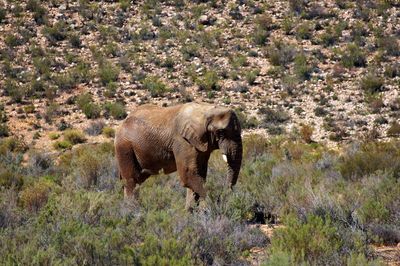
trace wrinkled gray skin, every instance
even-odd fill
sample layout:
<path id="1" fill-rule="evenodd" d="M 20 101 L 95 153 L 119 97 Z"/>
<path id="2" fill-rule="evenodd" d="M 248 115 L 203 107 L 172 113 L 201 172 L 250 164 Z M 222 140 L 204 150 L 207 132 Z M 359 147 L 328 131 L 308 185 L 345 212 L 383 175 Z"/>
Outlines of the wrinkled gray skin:
<path id="1" fill-rule="evenodd" d="M 211 105 L 194 103 L 189 103 L 163 108 L 152 105 L 144 105 L 139 107 L 126 118 L 116 133 L 115 140 L 115 150 L 121 179 L 124 183 L 124 197 L 132 197 L 135 185 L 143 183 L 150 175 L 158 174 L 161 169 L 167 174 L 178 171 L 181 183 L 187 190 L 186 209 L 190 208 L 193 202 L 205 197 L 204 183 L 206 179 L 209 156 L 213 150 L 220 149 L 228 166 L 227 178 L 231 187 L 236 184 L 242 161 L 242 145 L 240 124 L 235 113 L 231 109 Z"/>

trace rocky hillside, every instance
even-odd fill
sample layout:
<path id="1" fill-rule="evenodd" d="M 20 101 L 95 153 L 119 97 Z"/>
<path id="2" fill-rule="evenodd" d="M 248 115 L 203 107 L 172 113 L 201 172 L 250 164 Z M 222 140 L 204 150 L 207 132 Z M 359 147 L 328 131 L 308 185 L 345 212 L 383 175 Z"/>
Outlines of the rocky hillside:
<path id="1" fill-rule="evenodd" d="M 113 127 L 135 106 L 146 103 L 169 105 L 179 102 L 200 101 L 232 106 L 237 109 L 245 128 L 258 130 L 270 135 L 288 134 L 308 142 L 316 141 L 331 144 L 349 139 L 398 137 L 400 133 L 399 119 L 400 115 L 400 44 L 400 4 L 397 0 L 363 1 L 314 1 L 298 0 L 276 1 L 186 1 L 182 0 L 108 1 L 79 1 L 41 0 L 17 1 L 7 0 L 0 3 L 0 100 L 0 136 L 16 135 L 37 147 L 64 149 L 83 141 L 95 142 L 113 135 Z"/>

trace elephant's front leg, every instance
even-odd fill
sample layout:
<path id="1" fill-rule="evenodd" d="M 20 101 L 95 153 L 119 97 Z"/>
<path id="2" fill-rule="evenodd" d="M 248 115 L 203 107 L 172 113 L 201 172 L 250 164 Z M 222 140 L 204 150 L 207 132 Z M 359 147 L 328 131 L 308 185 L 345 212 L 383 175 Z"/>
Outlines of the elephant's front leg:
<path id="1" fill-rule="evenodd" d="M 199 202 L 199 200 L 205 199 L 206 195 L 206 191 L 204 187 L 204 184 L 206 180 L 207 166 L 209 155 L 204 154 L 200 154 L 193 148 L 192 153 L 182 153 L 187 156 L 176 156 L 176 160 L 178 173 L 180 177 L 182 185 L 187 188 L 186 205 L 186 209 L 190 210 L 195 202 L 196 206 Z"/>

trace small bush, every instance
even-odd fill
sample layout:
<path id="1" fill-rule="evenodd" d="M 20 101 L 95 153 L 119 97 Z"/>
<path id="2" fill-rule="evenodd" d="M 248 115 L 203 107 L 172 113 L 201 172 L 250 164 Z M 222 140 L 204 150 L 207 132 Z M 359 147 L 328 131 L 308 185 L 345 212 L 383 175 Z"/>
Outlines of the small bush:
<path id="1" fill-rule="evenodd" d="M 33 12 L 33 16 L 36 23 L 39 25 L 45 24 L 47 22 L 46 13 L 47 15 L 47 10 L 42 6 L 41 5 L 40 1 L 34 0 L 29 0 L 26 5 L 26 9 L 32 12 Z"/>
<path id="2" fill-rule="evenodd" d="M 89 103 L 85 105 L 84 105 L 82 109 L 83 112 L 87 118 L 91 119 L 95 119 L 100 117 L 101 111 L 101 107 L 98 105 L 93 103 Z"/>
<path id="3" fill-rule="evenodd" d="M 71 149 L 73 145 L 71 142 L 64 140 L 59 140 L 61 141 L 56 141 L 53 145 L 54 148 L 58 150 L 62 150 Z"/>
<path id="4" fill-rule="evenodd" d="M 4 43 L 9 47 L 11 48 L 22 45 L 22 39 L 18 38 L 16 35 L 12 34 L 7 34 L 4 39 Z"/>
<path id="5" fill-rule="evenodd" d="M 86 127 L 85 131 L 88 135 L 92 136 L 96 136 L 102 133 L 102 131 L 106 124 L 103 120 L 97 120 L 89 123 L 88 127 Z"/>
<path id="6" fill-rule="evenodd" d="M 104 62 L 99 66 L 98 75 L 103 85 L 107 85 L 108 83 L 117 81 L 118 79 L 119 74 L 120 70 L 110 62 Z"/>
<path id="7" fill-rule="evenodd" d="M 6 123 L 0 123 L 0 137 L 7 137 L 11 134 L 10 133 L 9 129 Z"/>
<path id="8" fill-rule="evenodd" d="M 51 182 L 47 180 L 43 179 L 41 179 L 33 184 L 28 186 L 20 192 L 20 200 L 23 206 L 29 210 L 32 211 L 37 211 L 47 202 L 52 186 Z"/>
<path id="9" fill-rule="evenodd" d="M 102 134 L 106 137 L 111 138 L 115 137 L 115 130 L 113 128 L 109 127 L 104 127 L 102 131 Z"/>
<path id="10" fill-rule="evenodd" d="M 254 43 L 261 46 L 265 45 L 267 41 L 270 34 L 267 30 L 259 27 L 257 28 L 256 28 L 252 34 L 252 38 Z"/>
<path id="11" fill-rule="evenodd" d="M 254 85 L 256 79 L 259 74 L 259 71 L 257 70 L 253 70 L 255 71 L 249 71 L 245 72 L 245 76 L 246 80 L 247 81 L 249 85 Z"/>
<path id="12" fill-rule="evenodd" d="M 304 12 L 305 6 L 305 2 L 301 0 L 289 0 L 289 6 L 292 12 L 297 13 L 295 14 L 300 14 L 303 10 Z"/>
<path id="13" fill-rule="evenodd" d="M 383 79 L 379 77 L 372 73 L 368 73 L 366 76 L 361 79 L 360 85 L 363 90 L 367 93 L 372 94 L 382 91 L 384 83 Z"/>
<path id="14" fill-rule="evenodd" d="M 328 111 L 322 107 L 319 107 L 319 106 L 314 109 L 314 114 L 319 117 L 322 117 L 327 115 L 328 113 Z"/>
<path id="15" fill-rule="evenodd" d="M 379 47 L 384 50 L 387 55 L 392 56 L 399 56 L 400 54 L 400 46 L 398 43 L 398 38 L 397 38 L 393 36 L 386 36 L 384 37 L 379 39 L 378 44 Z"/>
<path id="16" fill-rule="evenodd" d="M 272 253 L 279 252 L 283 252 L 291 254 L 295 263 L 298 264 L 305 262 L 312 264 L 317 264 L 326 265 L 333 261 L 340 248 L 343 244 L 340 239 L 336 228 L 329 219 L 324 220 L 320 217 L 312 215 L 308 217 L 306 222 L 302 223 L 293 217 L 287 218 L 286 224 L 287 228 L 277 229 L 272 239 L 271 245 Z"/>
<path id="17" fill-rule="evenodd" d="M 61 21 L 60 22 L 56 22 L 53 26 L 46 26 L 44 27 L 42 32 L 43 34 L 52 45 L 53 45 L 59 41 L 62 41 L 66 39 L 67 35 L 67 27 L 65 23 Z"/>
<path id="18" fill-rule="evenodd" d="M 343 66 L 347 68 L 356 67 L 365 67 L 366 65 L 366 58 L 365 54 L 357 45 L 352 43 L 352 44 L 347 45 L 346 49 L 342 52 L 341 62 Z"/>
<path id="19" fill-rule="evenodd" d="M 269 60 L 273 66 L 285 66 L 289 63 L 292 62 L 297 52 L 295 47 L 290 45 L 285 44 L 283 41 L 279 40 L 278 41 L 274 41 L 272 45 L 269 46 L 267 50 Z"/>
<path id="20" fill-rule="evenodd" d="M 193 44 L 188 44 L 182 47 L 181 51 L 183 58 L 187 61 L 194 57 L 198 57 L 200 55 L 199 48 L 198 44 L 195 44 L 191 43 Z"/>
<path id="21" fill-rule="evenodd" d="M 282 123 L 287 121 L 290 119 L 290 115 L 285 111 L 281 108 L 279 108 L 275 110 L 270 108 L 271 107 L 265 107 L 267 108 L 262 108 L 258 111 L 263 114 L 264 117 L 263 122 L 266 123 L 271 123 L 273 124 L 278 123 Z"/>
<path id="22" fill-rule="evenodd" d="M 6 95 L 10 96 L 12 100 L 18 103 L 20 103 L 25 96 L 26 94 L 26 88 L 21 85 L 17 84 L 17 82 L 11 79 L 7 79 L 4 84 L 4 90 L 6 94 Z"/>
<path id="23" fill-rule="evenodd" d="M 75 48 L 80 48 L 82 44 L 80 37 L 78 34 L 70 34 L 69 37 L 69 41 L 72 47 Z"/>
<path id="24" fill-rule="evenodd" d="M 167 87 L 158 77 L 154 76 L 148 76 L 150 77 L 146 77 L 143 82 L 143 88 L 149 91 L 152 98 L 153 97 L 162 97 L 165 93 L 169 91 L 169 90 Z"/>
<path id="25" fill-rule="evenodd" d="M 341 158 L 341 162 L 339 166 L 340 171 L 343 176 L 348 179 L 358 179 L 362 176 L 372 174 L 379 170 L 384 170 L 397 169 L 397 167 L 400 167 L 399 162 L 399 155 L 396 151 L 396 143 L 373 143 L 366 143 L 362 145 L 356 149 L 350 150 Z"/>
<path id="26" fill-rule="evenodd" d="M 19 189 L 23 186 L 24 182 L 24 180 L 23 176 L 20 175 L 22 174 L 17 173 L 5 168 L 4 168 L 0 170 L 0 187 L 5 188 L 9 188 L 14 187 L 18 189 Z"/>
<path id="27" fill-rule="evenodd" d="M 252 117 L 247 117 L 245 113 L 241 110 L 240 109 L 236 109 L 235 112 L 240 122 L 242 128 L 245 129 L 255 128 L 258 127 L 259 123 L 259 122 L 256 117 L 250 116 Z"/>
<path id="28" fill-rule="evenodd" d="M 294 71 L 297 77 L 301 80 L 306 80 L 310 79 L 312 70 L 312 67 L 307 63 L 307 59 L 305 55 L 304 54 L 300 54 L 296 56 L 294 62 Z"/>
<path id="29" fill-rule="evenodd" d="M 400 135 L 400 124 L 396 121 L 394 121 L 390 126 L 387 131 L 387 135 L 393 137 L 399 137 Z"/>
<path id="30" fill-rule="evenodd" d="M 96 186 L 101 189 L 112 189 L 115 184 L 115 178 L 117 174 L 116 166 L 113 153 L 113 146 L 107 142 L 100 145 L 88 145 L 82 146 L 73 151 L 70 155 L 72 158 L 68 163 L 68 168 L 73 170 L 73 174 L 76 179 L 77 184 L 85 188 L 89 188 L 93 186 Z"/>
<path id="31" fill-rule="evenodd" d="M 51 132 L 50 134 L 49 132 L 49 137 L 51 140 L 55 140 L 59 138 L 60 136 L 60 134 L 56 132 Z"/>
<path id="32" fill-rule="evenodd" d="M 67 129 L 66 131 L 65 129 L 63 136 L 65 141 L 67 141 L 74 145 L 75 144 L 84 143 L 86 140 L 86 138 L 83 132 L 80 131 L 75 129 Z"/>
<path id="33" fill-rule="evenodd" d="M 93 100 L 92 96 L 88 93 L 87 93 L 80 95 L 76 100 L 77 105 L 83 112 L 86 116 L 86 117 L 90 119 L 94 119 L 100 117 L 101 110 L 100 106 L 94 103 Z"/>
<path id="34" fill-rule="evenodd" d="M 296 34 L 299 39 L 310 39 L 312 36 L 312 30 L 313 32 L 312 26 L 309 22 L 305 22 L 301 24 L 297 27 L 297 29 Z"/>
<path id="35" fill-rule="evenodd" d="M 127 115 L 125 108 L 125 107 L 122 103 L 116 102 L 118 103 L 109 103 L 105 104 L 106 115 L 109 115 L 116 119 L 120 120 L 125 118 Z"/>
<path id="36" fill-rule="evenodd" d="M 5 9 L 1 7 L 0 8 L 0 23 L 1 23 L 5 20 L 7 12 L 6 9 Z"/>
<path id="37" fill-rule="evenodd" d="M 218 74 L 214 71 L 213 70 L 209 70 L 200 78 L 197 79 L 196 82 L 200 90 L 211 91 L 220 89 L 219 80 Z"/>
<path id="38" fill-rule="evenodd" d="M 314 128 L 312 126 L 306 125 L 302 125 L 300 129 L 300 133 L 302 140 L 306 142 L 306 143 L 310 143 L 312 142 L 312 138 L 311 138 L 314 131 Z"/>
<path id="39" fill-rule="evenodd" d="M 67 91 L 71 90 L 75 88 L 79 82 L 72 73 L 68 72 L 66 73 L 55 75 L 53 79 L 55 83 L 58 88 L 59 89 L 63 91 Z"/>

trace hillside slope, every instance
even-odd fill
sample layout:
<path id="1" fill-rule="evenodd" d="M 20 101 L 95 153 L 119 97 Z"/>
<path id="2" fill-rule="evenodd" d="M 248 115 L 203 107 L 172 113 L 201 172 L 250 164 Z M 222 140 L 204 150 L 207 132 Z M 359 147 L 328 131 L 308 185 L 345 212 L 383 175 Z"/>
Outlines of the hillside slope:
<path id="1" fill-rule="evenodd" d="M 303 1 L 297 0 L 264 2 L 260 1 L 187 1 L 180 0 L 158 1 L 117 1 L 95 2 L 85 0 L 69 2 L 55 0 L 47 1 L 30 0 L 26 1 L 8 1 L 0 6 L 1 114 L 0 135 L 15 134 L 40 147 L 51 148 L 48 132 L 58 132 L 70 127 L 89 130 L 97 125 L 96 136 L 104 126 L 114 126 L 135 106 L 148 102 L 164 105 L 195 100 L 228 105 L 238 109 L 245 128 L 256 128 L 268 135 L 287 134 L 300 137 L 309 142 L 313 140 L 331 143 L 348 139 L 397 137 L 400 133 L 399 117 L 400 113 L 400 66 L 399 62 L 400 8 L 398 1 Z M 99 141 L 102 137 L 89 137 L 89 142 Z M 93 126 L 93 119 L 103 119 Z"/>

